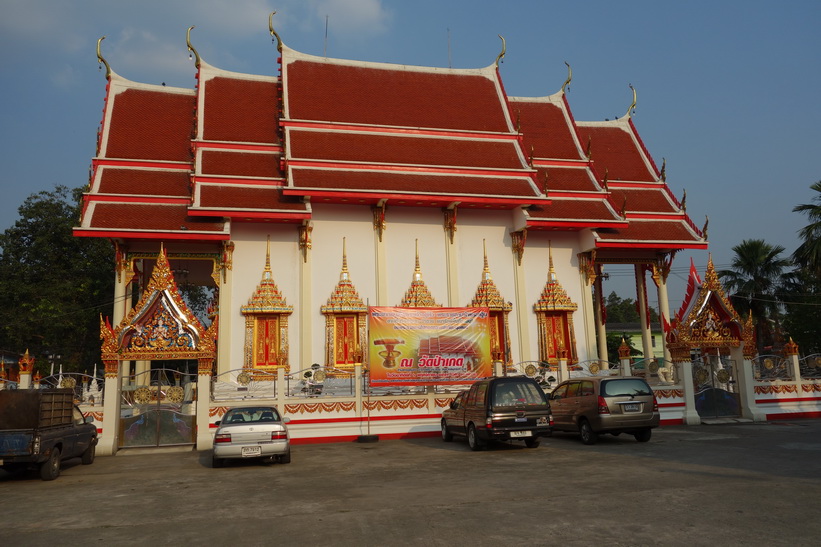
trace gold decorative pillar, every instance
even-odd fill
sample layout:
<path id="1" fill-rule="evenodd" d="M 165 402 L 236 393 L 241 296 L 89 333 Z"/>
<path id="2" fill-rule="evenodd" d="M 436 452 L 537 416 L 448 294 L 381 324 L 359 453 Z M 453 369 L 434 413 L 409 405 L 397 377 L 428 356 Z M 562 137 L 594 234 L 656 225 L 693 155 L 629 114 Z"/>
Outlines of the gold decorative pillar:
<path id="1" fill-rule="evenodd" d="M 645 266 L 642 264 L 635 264 L 634 267 L 636 283 L 637 301 L 639 308 L 641 334 L 644 359 L 649 360 L 654 358 L 654 353 L 652 347 L 652 338 L 650 328 L 650 319 L 648 313 L 648 303 L 646 289 Z"/>
<path id="2" fill-rule="evenodd" d="M 219 289 L 218 296 L 219 319 L 218 328 L 218 339 L 229 340 L 231 335 L 234 316 L 231 312 L 233 297 L 233 253 L 235 249 L 234 241 L 223 242 L 223 249 L 218 263 L 219 275 L 215 280 Z M 231 370 L 231 343 L 218 344 L 217 351 L 217 375 Z"/>
<path id="3" fill-rule="evenodd" d="M 662 334 L 664 358 L 667 362 L 671 361 L 671 353 L 667 345 L 666 336 L 663 325 L 665 320 L 669 323 L 671 319 L 667 286 L 667 279 L 672 265 L 673 253 L 667 258 L 661 259 L 652 265 L 653 269 L 652 278 L 656 285 L 659 303 L 659 313 L 664 319 L 662 322 Z"/>
<path id="4" fill-rule="evenodd" d="M 35 362 L 34 358 L 30 356 L 28 348 L 24 355 L 18 360 L 19 372 L 19 389 L 30 389 L 32 385 L 32 376 L 33 366 Z"/>
<path id="5" fill-rule="evenodd" d="M 603 277 L 600 265 L 596 263 L 595 268 L 596 275 L 594 283 L 594 302 L 595 318 L 596 336 L 598 343 L 598 357 L 601 362 L 609 362 L 606 337 L 606 323 L 605 316 L 606 312 L 604 303 L 603 282 Z"/>

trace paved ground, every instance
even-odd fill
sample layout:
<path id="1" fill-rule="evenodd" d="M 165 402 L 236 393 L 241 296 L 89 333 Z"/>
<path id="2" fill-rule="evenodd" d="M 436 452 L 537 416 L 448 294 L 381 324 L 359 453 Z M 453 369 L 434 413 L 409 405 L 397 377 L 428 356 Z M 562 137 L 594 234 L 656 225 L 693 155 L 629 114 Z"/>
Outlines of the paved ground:
<path id="1" fill-rule="evenodd" d="M 534 450 L 519 444 L 501 444 L 483 452 L 471 453 L 464 442 L 443 443 L 439 438 L 299 446 L 293 447 L 293 462 L 287 465 L 241 462 L 223 469 L 210 469 L 210 452 L 119 453 L 116 457 L 99 457 L 91 467 L 70 461 L 57 481 L 43 483 L 36 474 L 12 477 L 0 471 L 1 545 L 321 545 L 495 545 L 499 544 L 630 545 L 818 545 L 821 538 L 821 420 L 784 423 L 661 428 L 643 445 L 626 436 L 602 438 L 596 446 L 583 446 L 574 435 L 557 434 Z"/>

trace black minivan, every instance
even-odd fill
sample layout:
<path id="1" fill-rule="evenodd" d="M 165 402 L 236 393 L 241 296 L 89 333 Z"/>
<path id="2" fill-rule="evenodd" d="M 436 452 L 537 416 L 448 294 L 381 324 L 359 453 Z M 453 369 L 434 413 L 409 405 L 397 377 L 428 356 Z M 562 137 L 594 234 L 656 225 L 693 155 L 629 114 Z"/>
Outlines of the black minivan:
<path id="1" fill-rule="evenodd" d="M 530 448 L 538 447 L 540 437 L 549 436 L 552 430 L 552 418 L 549 402 L 543 390 L 535 380 L 527 377 L 499 377 L 477 381 L 469 389 L 458 394 L 448 409 L 444 410 L 441 423 L 441 433 L 444 441 L 450 442 L 456 434 L 466 437 L 471 450 L 481 450 L 490 440 L 522 440 Z"/>

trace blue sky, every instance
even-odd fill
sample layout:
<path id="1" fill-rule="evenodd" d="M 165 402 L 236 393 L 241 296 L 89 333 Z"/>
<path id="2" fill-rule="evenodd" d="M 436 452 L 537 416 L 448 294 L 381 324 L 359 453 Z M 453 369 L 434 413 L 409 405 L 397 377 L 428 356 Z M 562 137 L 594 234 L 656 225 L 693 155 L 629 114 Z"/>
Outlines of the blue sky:
<path id="1" fill-rule="evenodd" d="M 286 45 L 307 53 L 359 60 L 461 68 L 490 66 L 501 49 L 500 33 L 506 40 L 508 52 L 500 68 L 506 91 L 513 96 L 544 96 L 558 91 L 566 77 L 565 60 L 574 70 L 568 96 L 576 120 L 600 120 L 624 115 L 632 99 L 629 83 L 637 89 L 638 103 L 633 120 L 658 165 L 666 157 L 669 186 L 679 198 L 686 189 L 688 212 L 699 227 L 709 218 L 710 251 L 717 268 L 729 267 L 733 246 L 752 237 L 785 247 L 788 255 L 798 244 L 797 232 L 807 221 L 791 209 L 814 198 L 809 186 L 821 177 L 821 1 L 624 1 L 346 0 L 142 0 L 134 3 L 111 0 L 0 0 L 0 166 L 0 231 L 17 221 L 17 209 L 29 194 L 63 184 L 73 188 L 86 184 L 103 106 L 105 79 L 96 62 L 95 43 L 104 34 L 103 53 L 113 70 L 129 80 L 193 88 L 195 70 L 185 45 L 186 28 L 195 24 L 191 40 L 204 60 L 223 69 L 261 74 L 276 74 L 276 52 L 268 32 L 268 14 L 276 9 L 275 26 Z M 669 283 L 672 309 L 679 306 L 691 255 L 703 273 L 709 253 L 678 254 Z M 610 269 L 611 279 L 605 288 L 635 299 L 630 271 Z"/>

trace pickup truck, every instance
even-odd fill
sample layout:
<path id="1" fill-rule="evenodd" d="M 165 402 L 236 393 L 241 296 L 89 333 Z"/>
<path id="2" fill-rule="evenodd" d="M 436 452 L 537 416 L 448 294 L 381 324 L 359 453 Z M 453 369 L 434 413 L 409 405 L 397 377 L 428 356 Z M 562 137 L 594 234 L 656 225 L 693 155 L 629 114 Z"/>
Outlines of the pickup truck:
<path id="1" fill-rule="evenodd" d="M 80 457 L 84 465 L 94 462 L 97 440 L 97 429 L 90 418 L 86 419 L 74 402 L 73 389 L 53 389 L 49 390 L 0 390 L 0 468 L 10 472 L 20 471 L 31 467 L 38 468 L 42 480 L 54 480 L 59 476 L 63 460 Z"/>

